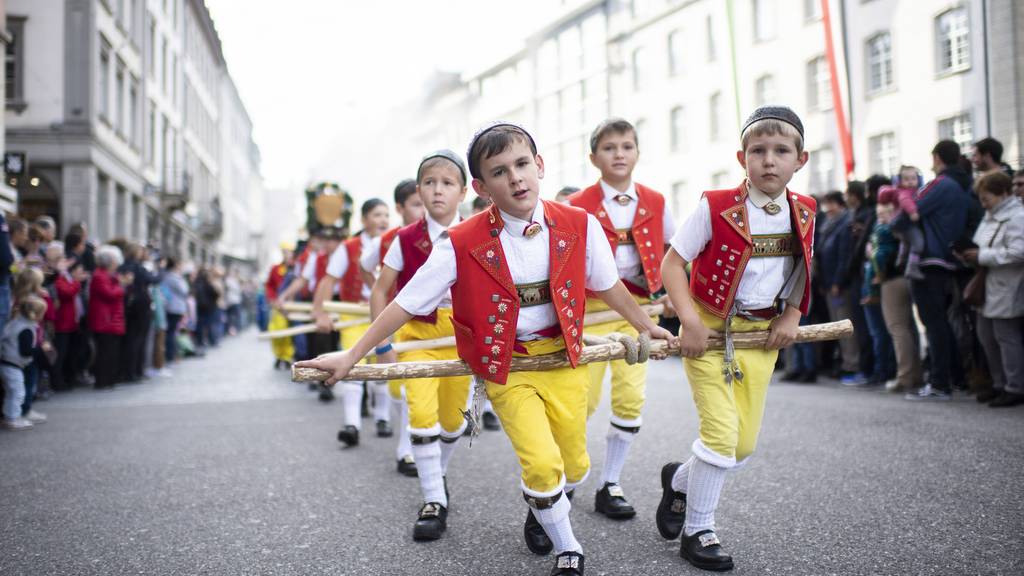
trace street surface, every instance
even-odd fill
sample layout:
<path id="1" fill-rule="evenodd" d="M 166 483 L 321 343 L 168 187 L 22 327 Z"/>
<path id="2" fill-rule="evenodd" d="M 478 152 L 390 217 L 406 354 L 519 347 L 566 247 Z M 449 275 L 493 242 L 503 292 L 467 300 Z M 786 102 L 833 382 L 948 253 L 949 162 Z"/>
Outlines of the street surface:
<path id="1" fill-rule="evenodd" d="M 341 403 L 320 404 L 306 386 L 290 383 L 284 371 L 273 372 L 269 347 L 249 331 L 201 358 L 179 363 L 172 378 L 159 378 L 105 392 L 77 390 L 36 405 L 51 418 L 31 431 L 0 433 L 0 575 L 257 575 L 541 575 L 549 572 L 553 559 L 530 555 L 522 541 L 522 521 L 527 509 L 519 491 L 518 467 L 509 443 L 501 432 L 486 432 L 469 448 L 464 438 L 448 472 L 452 501 L 448 532 L 441 541 L 423 544 L 411 540 L 411 526 L 420 505 L 417 481 L 394 472 L 394 440 L 372 437 L 372 422 L 365 419 L 363 445 L 347 451 L 334 439 L 341 420 Z M 750 465 L 728 479 L 718 515 L 719 534 L 737 562 L 736 575 L 1024 574 L 1024 498 L 1020 489 L 1024 464 L 1024 409 L 993 410 L 961 396 L 947 404 L 916 404 L 885 393 L 847 390 L 833 383 L 802 385 L 781 383 L 772 387 L 759 449 Z M 576 533 L 586 552 L 587 575 L 636 575 L 703 574 L 678 558 L 678 543 L 660 539 L 652 519 L 660 494 L 658 473 L 664 461 L 686 458 L 696 433 L 695 413 L 678 359 L 652 365 L 644 427 L 635 443 L 621 483 L 639 515 L 621 524 L 595 515 L 592 505 L 607 427 L 607 401 L 591 422 L 590 445 L 595 472 L 576 496 L 572 516 Z"/>

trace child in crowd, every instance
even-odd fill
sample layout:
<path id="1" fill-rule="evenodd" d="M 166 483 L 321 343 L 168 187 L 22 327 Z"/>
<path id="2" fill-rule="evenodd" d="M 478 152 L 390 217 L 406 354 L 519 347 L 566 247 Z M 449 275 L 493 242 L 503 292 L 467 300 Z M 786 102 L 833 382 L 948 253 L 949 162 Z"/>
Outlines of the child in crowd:
<path id="1" fill-rule="evenodd" d="M 882 186 L 879 190 L 878 203 L 892 206 L 895 210 L 890 228 L 903 244 L 906 257 L 905 275 L 909 278 L 919 280 L 924 278 L 920 269 L 920 260 L 924 245 L 924 235 L 918 224 L 920 218 L 916 204 L 916 196 L 921 184 L 920 173 L 915 167 L 903 165 L 900 169 L 898 179 L 898 186 Z"/>
<path id="2" fill-rule="evenodd" d="M 5 394 L 3 406 L 3 426 L 10 430 L 25 430 L 37 423 L 45 421 L 45 417 L 41 418 L 33 411 L 23 414 L 23 403 L 26 398 L 25 379 L 24 369 L 31 365 L 38 345 L 37 335 L 40 323 L 48 307 L 44 300 L 34 295 L 30 295 L 19 300 L 15 307 L 15 313 L 5 326 L 0 341 L 0 376 L 3 380 Z"/>

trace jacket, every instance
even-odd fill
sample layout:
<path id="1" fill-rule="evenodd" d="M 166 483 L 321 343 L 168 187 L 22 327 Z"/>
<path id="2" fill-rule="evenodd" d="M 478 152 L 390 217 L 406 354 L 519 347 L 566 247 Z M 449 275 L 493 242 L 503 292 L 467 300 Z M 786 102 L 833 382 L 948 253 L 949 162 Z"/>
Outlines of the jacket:
<path id="1" fill-rule="evenodd" d="M 974 241 L 979 247 L 978 264 L 986 268 L 985 301 L 981 313 L 985 318 L 1006 319 L 1024 316 L 1024 205 L 1019 198 L 1011 195 L 985 215 L 974 236 Z"/>
<path id="2" fill-rule="evenodd" d="M 22 368 L 26 367 L 32 363 L 36 340 L 37 323 L 30 321 L 19 315 L 15 315 L 4 327 L 0 341 L 0 361 Z"/>
<path id="3" fill-rule="evenodd" d="M 971 204 L 968 192 L 964 186 L 964 173 L 957 168 L 948 168 L 928 184 L 918 195 L 917 204 L 921 227 L 925 237 L 925 245 L 921 260 L 921 267 L 939 267 L 952 270 L 958 266 L 952 252 L 954 243 L 962 238 L 967 228 L 969 208 Z"/>
<path id="4" fill-rule="evenodd" d="M 842 214 L 832 217 L 827 217 L 821 226 L 820 244 L 816 251 L 819 262 L 820 277 L 823 287 L 827 290 L 834 286 L 842 286 L 845 279 L 845 269 L 842 264 L 848 261 L 848 255 L 851 248 L 850 217 L 849 212 L 844 210 Z"/>
<path id="5" fill-rule="evenodd" d="M 88 312 L 89 327 L 94 333 L 120 335 L 125 334 L 125 318 L 124 301 L 125 291 L 116 276 L 104 269 L 97 268 L 93 274 L 90 289 Z"/>
<path id="6" fill-rule="evenodd" d="M 79 316 L 77 307 L 79 294 L 82 288 L 81 284 L 73 279 L 67 274 L 58 274 L 54 282 L 54 290 L 56 297 L 55 316 L 53 320 L 55 333 L 72 333 L 78 331 L 79 325 Z"/>

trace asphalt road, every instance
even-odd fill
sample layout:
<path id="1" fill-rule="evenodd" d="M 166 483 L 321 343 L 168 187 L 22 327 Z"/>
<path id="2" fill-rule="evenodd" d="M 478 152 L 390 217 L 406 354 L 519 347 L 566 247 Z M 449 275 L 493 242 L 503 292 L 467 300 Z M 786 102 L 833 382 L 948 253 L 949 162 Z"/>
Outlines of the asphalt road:
<path id="1" fill-rule="evenodd" d="M 416 481 L 394 472 L 394 441 L 367 437 L 358 449 L 343 450 L 334 438 L 342 415 L 339 403 L 323 405 L 303 386 L 290 383 L 285 373 L 272 371 L 269 348 L 249 333 L 228 341 L 205 358 L 176 366 L 174 376 L 104 392 L 74 391 L 37 405 L 51 420 L 30 431 L 0 433 L 0 575 L 243 574 L 475 575 L 548 574 L 553 559 L 533 557 L 521 542 L 521 524 L 527 508 L 519 492 L 518 467 L 509 443 L 501 432 L 487 432 L 470 447 L 464 441 L 448 472 L 452 501 L 448 532 L 442 541 L 424 544 L 411 541 L 411 526 L 420 504 Z M 728 479 L 718 514 L 719 534 L 737 562 L 736 574 L 851 575 L 866 574 L 1024 574 L 1024 409 L 992 410 L 965 398 L 944 404 L 916 404 L 883 393 L 846 390 L 834 384 L 802 385 L 773 384 L 758 452 L 749 466 Z M 618 523 L 597 516 L 592 509 L 597 474 L 579 491 L 571 516 L 586 554 L 587 574 L 702 574 L 678 558 L 678 543 L 661 540 L 652 520 L 659 495 L 658 472 L 665 461 L 685 458 L 696 433 L 695 412 L 677 359 L 652 364 L 644 426 L 627 464 L 622 485 L 639 512 L 635 520 Z M 589 439 L 595 471 L 603 462 L 606 405 L 595 415 Z"/>

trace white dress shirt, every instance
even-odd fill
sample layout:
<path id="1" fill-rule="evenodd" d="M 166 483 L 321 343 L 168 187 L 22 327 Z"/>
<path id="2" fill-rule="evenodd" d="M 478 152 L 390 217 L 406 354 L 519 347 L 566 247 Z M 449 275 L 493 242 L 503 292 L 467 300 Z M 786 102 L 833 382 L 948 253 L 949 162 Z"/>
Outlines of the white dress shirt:
<path id="1" fill-rule="evenodd" d="M 384 257 L 384 264 L 394 270 L 399 272 L 404 269 L 404 258 L 401 246 L 401 239 L 396 236 Z M 443 238 L 447 238 L 446 230 L 460 220 L 457 216 L 446 226 L 436 221 L 428 214 L 426 214 L 427 228 L 428 235 L 434 248 L 432 250 L 436 249 L 437 243 Z M 451 308 L 451 293 L 449 288 L 442 298 L 437 308 Z"/>
<path id="2" fill-rule="evenodd" d="M 348 270 L 350 263 L 349 261 L 347 248 L 344 243 L 340 243 L 331 255 L 327 265 L 326 274 L 339 279 L 343 277 Z M 366 232 L 362 232 L 359 237 L 361 244 L 361 253 L 365 252 L 372 244 L 373 239 Z M 362 278 L 360 275 L 361 289 L 361 296 L 363 300 L 369 300 L 371 287 L 362 282 Z"/>
<path id="3" fill-rule="evenodd" d="M 799 305 L 803 295 L 802 290 L 805 274 L 803 265 L 796 266 L 797 258 L 787 257 L 765 257 L 749 258 L 736 292 L 735 303 L 740 310 L 756 310 L 773 306 L 777 298 L 785 300 L 791 305 Z M 770 215 L 763 209 L 772 199 L 752 186 L 745 200 L 749 230 L 752 235 L 792 233 L 791 208 L 784 193 L 774 200 L 782 209 L 778 214 Z M 671 247 L 687 262 L 694 261 L 712 238 L 711 214 L 707 199 L 702 197 L 696 209 L 687 219 L 671 239 Z M 801 287 L 798 294 L 793 294 L 795 285 Z"/>
<path id="4" fill-rule="evenodd" d="M 373 238 L 368 247 L 364 247 L 360 257 L 360 265 L 363 270 L 372 274 L 376 275 L 380 261 L 381 235 Z"/>
<path id="5" fill-rule="evenodd" d="M 550 274 L 550 251 L 548 227 L 544 219 L 543 204 L 539 200 L 532 221 L 541 224 L 541 232 L 529 239 L 522 233 L 529 223 L 501 211 L 505 226 L 499 237 L 507 262 L 508 269 L 515 285 L 549 280 Z M 456 258 L 452 244 L 446 232 L 440 241 L 435 243 L 432 252 L 426 262 L 398 295 L 395 300 L 404 310 L 413 315 L 429 314 L 437 307 L 456 279 Z M 586 246 L 586 288 L 596 292 L 611 289 L 619 279 L 610 247 L 600 225 L 593 216 L 588 214 Z M 520 308 L 516 332 L 517 340 L 525 341 L 538 339 L 536 332 L 558 323 L 554 305 L 549 304 Z"/>
<path id="6" fill-rule="evenodd" d="M 619 230 L 632 228 L 639 200 L 633 181 L 622 193 L 601 179 L 600 185 L 604 195 L 603 205 L 613 226 Z M 638 286 L 646 286 L 647 282 L 643 271 L 641 258 L 638 250 L 635 245 L 620 245 L 615 250 L 615 260 L 620 278 L 626 279 Z M 670 212 L 666 206 L 663 212 L 663 234 L 665 242 L 669 242 L 675 230 L 675 225 Z M 613 199 L 620 193 L 631 197 L 632 201 L 625 205 L 620 204 Z"/>

